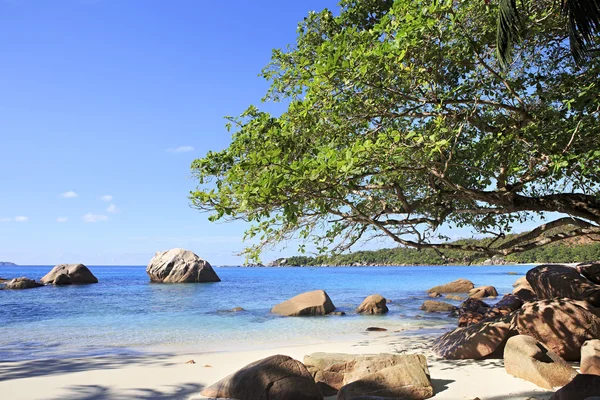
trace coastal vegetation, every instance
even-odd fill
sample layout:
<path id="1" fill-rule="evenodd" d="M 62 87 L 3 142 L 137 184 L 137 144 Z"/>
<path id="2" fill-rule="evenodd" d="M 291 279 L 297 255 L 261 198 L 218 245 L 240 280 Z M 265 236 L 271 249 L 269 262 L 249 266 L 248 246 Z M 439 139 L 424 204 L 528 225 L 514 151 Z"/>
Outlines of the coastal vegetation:
<path id="1" fill-rule="evenodd" d="M 339 254 L 371 239 L 385 237 L 402 247 L 410 247 L 451 262 L 454 252 L 478 257 L 507 257 L 547 245 L 600 232 L 600 201 L 598 194 L 600 179 L 600 59 L 588 56 L 583 67 L 573 61 L 566 18 L 548 1 L 528 1 L 520 16 L 528 34 L 513 46 L 511 68 L 503 68 L 496 56 L 498 3 L 481 1 L 441 2 L 426 0 L 366 1 L 342 0 L 339 15 L 327 10 L 311 13 L 299 24 L 296 44 L 273 52 L 271 63 L 262 71 L 271 86 L 264 100 L 284 103 L 287 109 L 278 116 L 252 106 L 228 122 L 233 134 L 231 146 L 194 161 L 191 168 L 200 185 L 190 195 L 192 207 L 211 213 L 210 220 L 243 220 L 252 224 L 245 234 L 251 243 L 245 255 L 256 260 L 263 249 L 293 239 L 301 239 L 300 252 L 309 243 L 321 254 Z M 452 242 L 442 233 L 454 227 L 469 227 L 475 236 L 489 236 L 487 243 L 467 241 Z M 504 240 L 515 225 L 528 221 L 541 224 L 530 232 Z M 568 229 L 552 235 L 546 233 L 560 227 Z"/>

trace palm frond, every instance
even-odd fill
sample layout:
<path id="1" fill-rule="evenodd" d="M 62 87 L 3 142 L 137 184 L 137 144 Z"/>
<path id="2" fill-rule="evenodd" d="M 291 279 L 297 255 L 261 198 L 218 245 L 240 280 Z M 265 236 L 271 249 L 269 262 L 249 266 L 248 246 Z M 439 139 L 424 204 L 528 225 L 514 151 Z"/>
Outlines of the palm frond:
<path id="1" fill-rule="evenodd" d="M 507 68 L 512 61 L 512 56 L 513 44 L 521 40 L 522 24 L 522 20 L 515 0 L 500 0 L 499 3 L 498 22 L 497 27 L 497 35 L 496 39 L 497 45 L 496 51 L 500 64 L 503 68 Z"/>
<path id="2" fill-rule="evenodd" d="M 568 29 L 571 52 L 576 64 L 580 66 L 584 63 L 586 57 L 589 53 L 589 47 L 594 41 L 594 36 L 600 33 L 600 0 L 561 0 L 561 9 L 563 14 L 567 16 L 568 20 Z"/>

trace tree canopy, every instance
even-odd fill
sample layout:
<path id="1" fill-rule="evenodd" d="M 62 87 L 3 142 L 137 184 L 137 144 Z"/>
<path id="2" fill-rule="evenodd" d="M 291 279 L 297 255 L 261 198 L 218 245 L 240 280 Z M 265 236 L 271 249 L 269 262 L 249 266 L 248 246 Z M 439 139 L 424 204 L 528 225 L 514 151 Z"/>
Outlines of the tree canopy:
<path id="1" fill-rule="evenodd" d="M 600 62 L 593 58 L 582 71 L 574 65 L 562 16 L 532 2 L 527 14 L 528 35 L 515 50 L 511 70 L 503 72 L 495 55 L 497 5 L 482 1 L 442 2 L 430 0 L 342 0 L 339 16 L 328 10 L 310 13 L 299 25 L 296 43 L 283 50 L 274 50 L 270 64 L 262 72 L 272 85 L 264 100 L 284 103 L 286 111 L 276 116 L 251 105 L 241 116 L 229 119 L 233 139 L 229 147 L 194 161 L 191 168 L 200 185 L 190 195 L 192 207 L 212 212 L 211 220 L 241 219 L 252 223 L 245 236 L 258 241 L 246 251 L 254 258 L 265 247 L 296 237 L 314 241 L 319 252 L 346 250 L 357 242 L 384 236 L 403 246 L 473 252 L 490 256 L 517 253 L 567 238 L 600 232 L 600 122 Z M 497 237 L 484 245 L 446 243 L 439 227 L 470 227 L 474 233 Z M 548 215 L 559 216 L 512 240 L 501 240 L 514 224 Z M 565 225 L 572 228 L 551 236 L 543 233 Z"/>

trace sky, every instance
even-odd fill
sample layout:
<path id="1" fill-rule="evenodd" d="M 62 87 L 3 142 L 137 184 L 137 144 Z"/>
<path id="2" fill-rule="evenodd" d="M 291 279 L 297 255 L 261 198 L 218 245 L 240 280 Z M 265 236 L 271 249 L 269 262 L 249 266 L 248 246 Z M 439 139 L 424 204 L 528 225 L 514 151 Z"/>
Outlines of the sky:
<path id="1" fill-rule="evenodd" d="M 231 135 L 225 128 L 224 116 L 241 114 L 250 104 L 259 104 L 269 84 L 257 75 L 269 61 L 272 50 L 295 42 L 297 24 L 312 10 L 337 9 L 337 1 L 321 0 L 284 1 L 271 0 L 215 2 L 191 0 L 62 0 L 58 1 L 0 0 L 0 118 L 0 260 L 27 265 L 44 265 L 79 262 L 90 265 L 145 265 L 156 252 L 176 247 L 188 248 L 215 265 L 235 265 L 245 261 L 236 254 L 245 247 L 241 239 L 246 226 L 241 223 L 209 223 L 208 216 L 190 208 L 187 194 L 196 187 L 190 175 L 190 163 L 210 151 L 228 147 Z M 265 253 L 264 262 L 296 253 L 295 247 Z"/>

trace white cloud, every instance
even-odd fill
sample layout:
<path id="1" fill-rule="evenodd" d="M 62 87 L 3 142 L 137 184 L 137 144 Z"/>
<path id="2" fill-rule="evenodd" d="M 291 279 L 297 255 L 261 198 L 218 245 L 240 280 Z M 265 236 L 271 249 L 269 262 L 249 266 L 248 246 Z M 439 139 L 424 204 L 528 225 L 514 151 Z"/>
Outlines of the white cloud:
<path id="1" fill-rule="evenodd" d="M 92 223 L 104 221 L 108 220 L 108 216 L 102 215 L 98 215 L 90 213 L 86 213 L 82 218 L 84 222 Z"/>
<path id="2" fill-rule="evenodd" d="M 176 148 L 171 148 L 167 149 L 168 152 L 175 153 L 181 153 L 194 151 L 194 147 L 190 146 L 180 146 Z"/>
<path id="3" fill-rule="evenodd" d="M 78 194 L 76 192 L 72 191 L 68 191 L 68 192 L 63 193 L 60 195 L 64 198 L 74 198 L 78 197 Z"/>
<path id="4" fill-rule="evenodd" d="M 13 219 L 17 222 L 26 222 L 30 219 L 26 216 L 17 216 Z"/>
<path id="5" fill-rule="evenodd" d="M 119 212 L 119 210 L 116 205 L 111 203 L 106 210 L 107 212 L 111 213 L 115 213 Z"/>
<path id="6" fill-rule="evenodd" d="M 56 220 L 57 222 L 62 223 L 66 222 L 69 219 L 66 217 L 58 217 Z"/>
<path id="7" fill-rule="evenodd" d="M 113 196 L 111 195 L 104 195 L 100 197 L 100 200 L 107 202 L 111 202 L 113 200 Z"/>
<path id="8" fill-rule="evenodd" d="M 0 222 L 10 222 L 11 220 L 11 218 L 0 218 Z"/>

